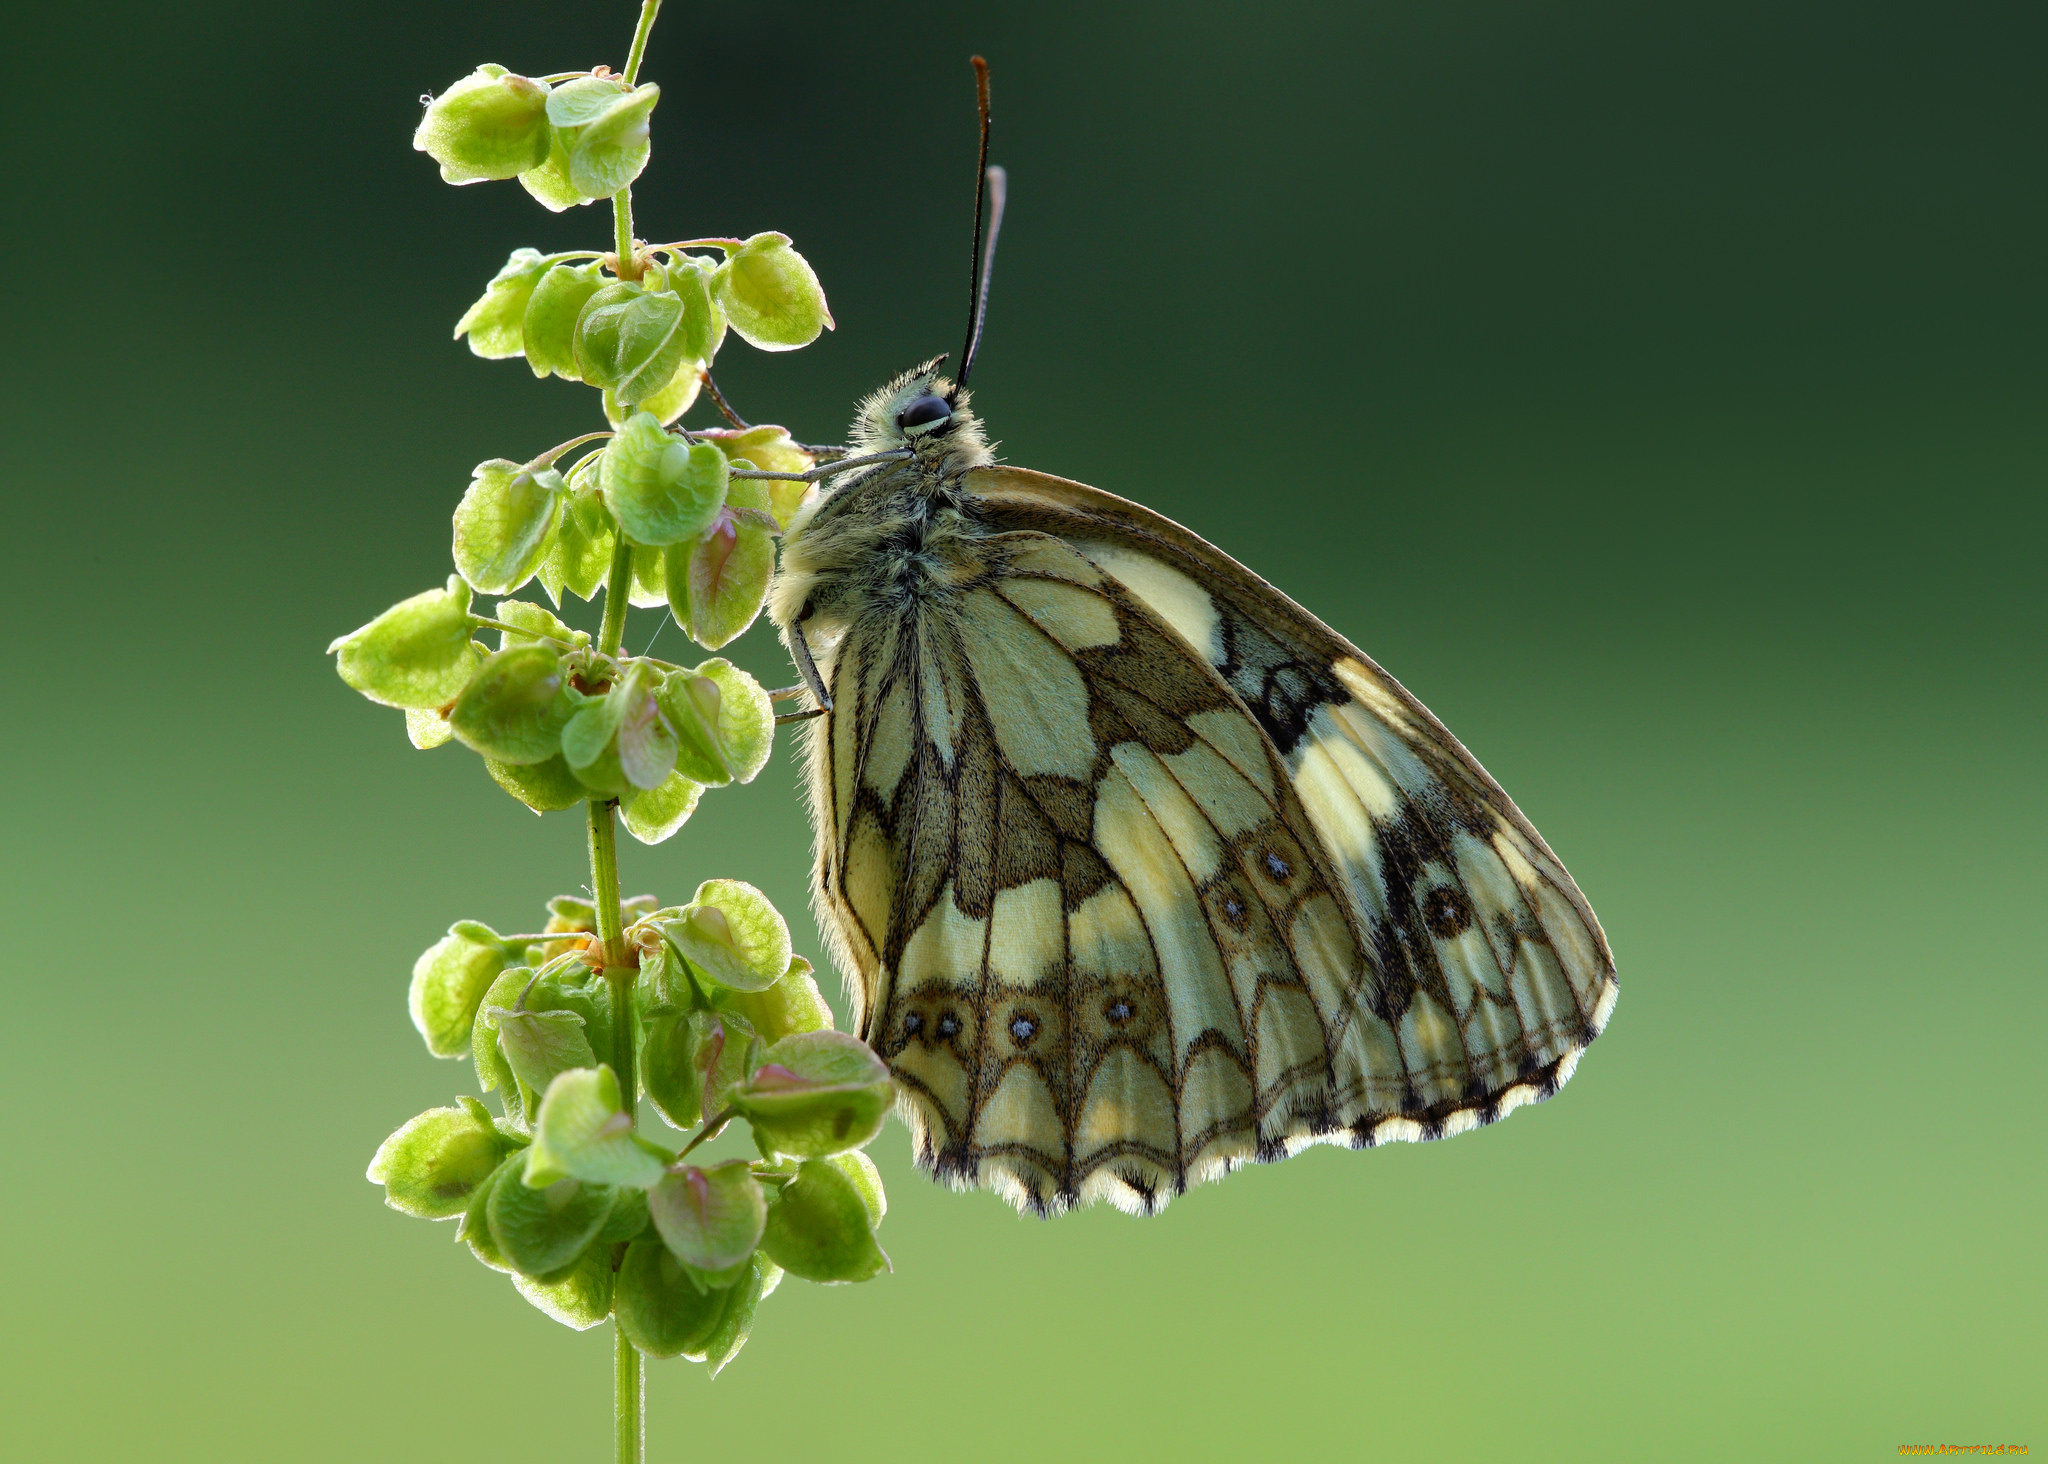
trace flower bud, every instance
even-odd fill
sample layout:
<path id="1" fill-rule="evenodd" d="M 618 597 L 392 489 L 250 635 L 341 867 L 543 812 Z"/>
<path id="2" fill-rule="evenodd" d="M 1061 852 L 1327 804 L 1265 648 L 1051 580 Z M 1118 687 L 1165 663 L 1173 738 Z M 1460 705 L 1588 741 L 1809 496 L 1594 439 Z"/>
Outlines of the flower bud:
<path id="1" fill-rule="evenodd" d="M 422 954 L 413 967 L 408 1003 L 414 1024 L 435 1056 L 453 1058 L 469 1053 L 475 1016 L 487 990 L 514 958 L 487 928 L 464 922 Z"/>
<path id="2" fill-rule="evenodd" d="M 438 161 L 444 181 L 460 185 L 488 179 L 510 178 L 546 162 L 551 145 L 548 112 L 550 93 L 548 84 L 509 73 L 502 67 L 489 63 L 456 83 L 430 104 L 414 135 L 413 146 Z"/>
<path id="3" fill-rule="evenodd" d="M 760 991 L 774 984 L 787 971 L 792 952 L 788 928 L 779 913 L 763 893 L 744 881 L 716 879 L 703 882 L 680 918 L 663 924 L 663 934 L 711 982 L 736 991 Z"/>
<path id="4" fill-rule="evenodd" d="M 366 1177 L 387 1187 L 387 1205 L 419 1218 L 444 1219 L 463 1214 L 476 1191 L 520 1141 L 498 1129 L 483 1105 L 470 1098 L 457 1107 L 430 1109 L 406 1123 L 379 1145 Z"/>
<path id="5" fill-rule="evenodd" d="M 488 1016 L 496 1031 L 500 1052 L 516 1079 L 531 1091 L 546 1093 L 556 1076 L 572 1070 L 594 1068 L 597 1062 L 585 1033 L 585 1021 L 581 1014 L 571 1010 L 538 1011 L 494 1006 Z"/>
<path id="6" fill-rule="evenodd" d="M 676 765 L 677 739 L 661 714 L 654 695 L 655 673 L 637 661 L 603 698 L 589 701 L 568 720 L 561 733 L 562 753 L 576 776 L 592 789 L 617 797 L 633 789 L 651 789 L 663 784 Z"/>
<path id="7" fill-rule="evenodd" d="M 581 380 L 574 358 L 574 339 L 576 323 L 582 307 L 605 282 L 596 260 L 580 265 L 557 263 L 540 272 L 530 287 L 521 322 L 524 354 L 536 376 L 544 377 L 552 373 L 566 380 Z"/>
<path id="8" fill-rule="evenodd" d="M 559 653 L 549 647 L 533 644 L 498 652 L 486 659 L 448 716 L 455 736 L 474 751 L 505 764 L 534 764 L 546 762 L 561 751 L 563 729 L 585 700 L 569 686 Z"/>
<path id="9" fill-rule="evenodd" d="M 815 458 L 796 444 L 786 429 L 778 426 L 762 425 L 739 431 L 717 430 L 695 434 L 713 443 L 731 460 L 744 459 L 763 471 L 800 474 L 814 466 Z M 780 527 L 787 529 L 806 496 L 813 490 L 813 484 L 787 480 L 756 480 L 765 483 L 769 496 L 769 508 Z"/>
<path id="10" fill-rule="evenodd" d="M 470 586 L 452 575 L 444 590 L 428 591 L 398 603 L 369 623 L 329 644 L 328 652 L 337 656 L 337 671 L 346 684 L 377 703 L 402 708 L 435 708 L 455 699 L 467 683 L 482 655 L 470 637 Z"/>
<path id="11" fill-rule="evenodd" d="M 666 1120 L 678 1129 L 688 1129 L 710 1115 L 704 1107 L 706 1093 L 716 1096 L 747 1077 L 760 1045 L 748 1022 L 734 1014 L 699 1011 L 670 1012 L 649 1020 L 641 1048 L 641 1077 L 646 1093 Z"/>
<path id="12" fill-rule="evenodd" d="M 888 1259 L 873 1239 L 868 1204 L 844 1170 L 815 1158 L 802 1163 L 795 1178 L 783 1185 L 768 1213 L 760 1246 L 765 1254 L 794 1275 L 817 1282 L 862 1282 L 888 1269 Z"/>
<path id="13" fill-rule="evenodd" d="M 772 232 L 753 235 L 717 269 L 712 279 L 713 291 L 733 330 L 755 347 L 773 352 L 806 346 L 833 323 L 820 283 L 808 263 L 791 247 L 787 236 Z"/>
<path id="14" fill-rule="evenodd" d="M 755 678 L 720 658 L 712 658 L 693 670 L 670 672 L 658 692 L 664 713 L 679 738 L 678 767 L 685 775 L 708 786 L 750 782 L 765 765 L 772 749 L 775 716 L 768 695 Z"/>
<path id="15" fill-rule="evenodd" d="M 680 331 L 684 304 L 672 291 L 648 291 L 638 284 L 616 281 L 593 292 L 579 311 L 573 338 L 573 356 L 581 379 L 615 393 L 623 402 L 639 402 L 667 386 L 685 360 L 685 341 Z"/>
<path id="16" fill-rule="evenodd" d="M 499 1179 L 488 1201 L 486 1215 L 491 1235 L 501 1255 L 517 1272 L 544 1277 L 572 1265 L 603 1227 L 614 1201 L 612 1187 L 566 1178 L 531 1187 L 516 1168 Z"/>
<path id="17" fill-rule="evenodd" d="M 629 185 L 645 167 L 649 154 L 649 117 L 659 98 L 659 88 L 651 84 L 626 90 L 619 81 L 590 77 L 573 80 L 556 89 L 547 99 L 547 116 L 567 154 L 566 179 L 581 195 L 607 198 Z"/>
<path id="18" fill-rule="evenodd" d="M 456 340 L 468 336 L 469 347 L 476 356 L 487 359 L 501 359 L 521 355 L 524 341 L 523 318 L 537 283 L 547 271 L 541 255 L 532 248 L 516 249 L 488 286 L 485 294 L 472 304 L 458 322 L 453 333 Z"/>
<path id="19" fill-rule="evenodd" d="M 666 1176 L 648 1192 L 649 1211 L 655 1227 L 668 1249 L 706 1285 L 728 1285 L 739 1277 L 760 1240 L 767 1208 L 761 1188 L 744 1159 L 734 1159 L 703 1169 L 690 1166 Z"/>
<path id="20" fill-rule="evenodd" d="M 727 1093 L 725 1101 L 748 1118 L 763 1149 L 799 1157 L 821 1157 L 861 1147 L 878 1134 L 893 1102 L 893 1087 L 886 1067 L 865 1044 L 846 1034 L 825 1030 L 789 1036 L 763 1050 L 760 1065 L 745 1083 Z"/>
<path id="21" fill-rule="evenodd" d="M 633 1134 L 630 1116 L 621 1101 L 619 1082 L 608 1065 L 562 1071 L 552 1078 L 541 1103 L 524 1176 L 528 1184 L 545 1184 L 567 1176 L 598 1184 L 624 1184 L 643 1189 L 656 1182 L 666 1168 L 664 1152 Z"/>
<path id="22" fill-rule="evenodd" d="M 723 454 L 706 444 L 689 445 L 669 435 L 651 413 L 638 413 L 621 428 L 604 453 L 602 480 L 607 505 L 629 539 L 640 545 L 659 547 L 694 539 L 710 526 L 726 501 L 729 471 Z"/>
<path id="23" fill-rule="evenodd" d="M 618 1326 L 641 1354 L 659 1359 L 700 1353 L 728 1303 L 725 1290 L 700 1288 L 661 1239 L 649 1238 L 631 1242 L 617 1274 L 615 1309 Z"/>
<path id="24" fill-rule="evenodd" d="M 734 509 L 754 509 L 767 516 L 770 498 L 763 480 L 732 479 L 728 487 L 726 505 L 708 531 L 693 543 L 675 544 L 668 550 L 667 587 L 671 610 L 690 636 L 706 649 L 718 649 L 745 631 L 763 608 L 774 569 L 775 547 L 768 528 L 756 519 L 735 514 Z M 724 464 L 724 456 L 708 444 L 693 448 Z"/>
<path id="25" fill-rule="evenodd" d="M 479 464 L 453 516 L 453 557 L 457 570 L 472 587 L 489 594 L 514 591 L 533 577 L 545 557 L 562 512 L 568 485 L 552 467 L 537 467 L 499 459 Z"/>

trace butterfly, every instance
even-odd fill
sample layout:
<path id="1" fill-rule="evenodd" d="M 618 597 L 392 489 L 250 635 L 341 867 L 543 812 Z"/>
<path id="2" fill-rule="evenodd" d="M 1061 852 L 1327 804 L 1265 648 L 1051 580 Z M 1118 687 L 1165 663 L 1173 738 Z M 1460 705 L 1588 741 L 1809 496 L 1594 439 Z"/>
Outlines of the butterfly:
<path id="1" fill-rule="evenodd" d="M 966 386 L 980 332 L 1004 178 L 987 164 L 986 72 L 980 177 L 994 192 L 987 254 L 977 225 L 968 341 L 957 380 L 939 374 L 943 356 L 906 372 L 861 403 L 852 438 L 865 465 L 811 499 L 787 532 L 769 610 L 809 688 L 808 795 L 816 833 L 815 910 L 850 990 L 856 1032 L 890 1065 L 920 1163 L 957 1188 L 986 1187 L 1041 1215 L 1098 1200 L 1149 1214 L 1193 1184 L 1324 1141 L 1360 1146 L 1452 1136 L 1555 1093 L 1609 1017 L 1617 996 L 1613 959 L 1597 918 L 1558 858 L 1481 765 L 1411 694 L 1350 642 L 1218 548 L 1153 510 L 1093 487 L 996 462 Z"/>

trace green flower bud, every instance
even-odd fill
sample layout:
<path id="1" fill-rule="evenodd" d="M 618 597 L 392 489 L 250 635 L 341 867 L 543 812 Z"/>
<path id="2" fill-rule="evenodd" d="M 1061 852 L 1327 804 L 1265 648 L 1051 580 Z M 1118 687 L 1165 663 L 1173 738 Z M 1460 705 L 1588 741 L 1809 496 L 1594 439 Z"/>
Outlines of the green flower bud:
<path id="1" fill-rule="evenodd" d="M 486 928 L 464 921 L 421 955 L 413 967 L 409 997 L 411 1016 L 432 1054 L 453 1059 L 469 1052 L 472 1025 L 487 990 L 514 958 L 511 952 Z"/>
<path id="2" fill-rule="evenodd" d="M 758 234 L 745 241 L 715 272 L 712 283 L 714 294 L 734 331 L 757 348 L 772 351 L 791 350 L 808 344 L 834 325 L 820 283 L 808 263 L 791 246 L 788 237 L 773 232 Z"/>
<path id="3" fill-rule="evenodd" d="M 732 992 L 722 1000 L 725 1007 L 745 1018 L 765 1042 L 774 1043 L 789 1035 L 833 1028 L 833 1014 L 813 978 L 811 963 L 800 957 L 793 957 L 783 977 L 765 990 L 757 992 Z"/>
<path id="4" fill-rule="evenodd" d="M 651 1019 L 644 1033 L 641 1052 L 641 1078 L 648 1097 L 668 1121 L 678 1129 L 688 1129 L 718 1110 L 705 1110 L 706 1094 L 716 1095 L 747 1077 L 761 1044 L 745 1019 L 729 1013 L 698 1011 L 671 1012 Z"/>
<path id="5" fill-rule="evenodd" d="M 518 464 L 500 458 L 477 465 L 471 482 L 453 515 L 453 556 L 458 572 L 474 588 L 487 593 L 504 593 L 519 588 L 537 572 L 557 527 L 567 493 L 566 483 L 553 468 Z"/>
<path id="6" fill-rule="evenodd" d="M 670 672 L 657 692 L 667 719 L 678 735 L 678 770 L 706 786 L 750 782 L 766 764 L 773 747 L 774 711 L 766 690 L 753 677 L 720 658 L 712 658 L 693 670 Z"/>
<path id="7" fill-rule="evenodd" d="M 524 316 L 546 266 L 539 252 L 528 247 L 516 250 L 492 280 L 484 295 L 472 304 L 455 326 L 454 337 L 459 340 L 467 334 L 470 348 L 476 356 L 487 359 L 501 359 L 521 355 L 524 348 Z"/>
<path id="8" fill-rule="evenodd" d="M 609 197 L 629 185 L 645 167 L 649 154 L 649 117 L 659 98 L 659 88 L 651 84 L 624 91 L 620 83 L 600 78 L 580 78 L 565 84 L 548 97 L 547 114 L 568 153 L 567 177 L 576 190 L 587 197 Z"/>
<path id="9" fill-rule="evenodd" d="M 763 1149 L 799 1157 L 820 1157 L 859 1148 L 878 1134 L 893 1102 L 893 1087 L 886 1067 L 865 1044 L 846 1034 L 822 1030 L 785 1037 L 761 1052 L 761 1065 L 724 1099 L 749 1120 Z"/>
<path id="10" fill-rule="evenodd" d="M 606 282 L 596 261 L 578 265 L 557 262 L 540 273 L 529 289 L 519 327 L 525 356 L 535 375 L 542 378 L 551 373 L 570 381 L 582 379 L 573 359 L 576 322 L 584 305 Z"/>
<path id="11" fill-rule="evenodd" d="M 705 1285 L 725 1285 L 737 1280 L 761 1238 L 766 1212 L 766 1200 L 745 1159 L 734 1159 L 703 1169 L 690 1166 L 665 1176 L 647 1195 L 651 1218 L 667 1249 Z"/>
<path id="12" fill-rule="evenodd" d="M 527 1185 L 516 1168 L 497 1182 L 487 1205 L 487 1221 L 498 1251 L 514 1269 L 528 1275 L 545 1277 L 571 1266 L 602 1229 L 614 1201 L 611 1187 L 564 1177 L 537 1187 Z"/>
<path id="13" fill-rule="evenodd" d="M 547 84 L 509 73 L 501 66 L 487 64 L 456 83 L 430 104 L 415 133 L 412 145 L 440 163 L 443 180 L 457 185 L 492 179 L 510 178 L 545 163 L 550 149 Z"/>
<path id="14" fill-rule="evenodd" d="M 731 460 L 744 459 L 763 471 L 798 473 L 814 467 L 814 455 L 802 450 L 783 427 L 764 425 L 740 431 L 712 431 L 695 434 L 717 446 Z M 814 484 L 784 480 L 755 480 L 763 483 L 769 495 L 769 508 L 780 527 L 787 529 L 805 498 L 812 492 Z"/>
<path id="15" fill-rule="evenodd" d="M 762 892 L 744 881 L 716 879 L 703 882 L 680 918 L 665 923 L 661 930 L 678 951 L 711 981 L 736 991 L 760 991 L 776 983 L 788 969 L 792 954 L 788 928 L 779 913 Z"/>
<path id="16" fill-rule="evenodd" d="M 661 1239 L 639 1239 L 630 1244 L 617 1274 L 615 1304 L 618 1325 L 639 1352 L 650 1357 L 667 1358 L 695 1354 L 700 1356 L 727 1303 L 726 1291 L 701 1289 Z"/>
<path id="17" fill-rule="evenodd" d="M 488 1016 L 496 1031 L 500 1052 L 516 1078 L 530 1090 L 546 1094 L 556 1076 L 577 1069 L 594 1069 L 597 1061 L 586 1036 L 584 1017 L 573 1010 L 533 1011 L 494 1006 Z"/>
<path id="18" fill-rule="evenodd" d="M 630 834 L 641 843 L 651 845 L 663 842 L 677 832 L 693 813 L 703 790 L 701 785 L 673 771 L 661 784 L 651 789 L 632 791 L 620 800 L 621 819 Z"/>
<path id="19" fill-rule="evenodd" d="M 878 1168 L 865 1152 L 857 1149 L 830 1156 L 823 1161 L 840 1170 L 853 1184 L 867 1208 L 870 1230 L 878 1229 L 887 1213 L 887 1202 Z"/>
<path id="20" fill-rule="evenodd" d="M 455 705 L 449 719 L 455 734 L 466 746 L 493 760 L 513 764 L 538 764 L 559 754 L 563 729 L 584 700 L 569 686 L 560 655 L 549 646 L 530 644 L 488 656 Z"/>
<path id="21" fill-rule="evenodd" d="M 888 1258 L 876 1243 L 869 1223 L 870 1209 L 853 1181 L 841 1168 L 815 1158 L 802 1163 L 795 1178 L 783 1185 L 770 1207 L 761 1244 L 763 1252 L 794 1275 L 817 1282 L 857 1282 L 867 1280 L 889 1268 Z"/>
<path id="22" fill-rule="evenodd" d="M 583 1332 L 608 1321 L 612 1310 L 615 1282 L 609 1245 L 595 1244 L 588 1246 L 568 1273 L 556 1279 L 545 1280 L 515 1272 L 512 1278 L 514 1286 L 531 1304 L 562 1324 Z"/>
<path id="23" fill-rule="evenodd" d="M 606 504 L 630 541 L 653 548 L 692 540 L 709 528 L 724 505 L 728 486 L 728 466 L 722 454 L 706 444 L 689 445 L 669 435 L 652 413 L 638 413 L 621 428 L 604 453 L 601 475 Z"/>
<path id="24" fill-rule="evenodd" d="M 590 798 L 592 790 L 576 777 L 562 755 L 558 754 L 540 763 L 523 765 L 505 763 L 488 757 L 484 760 L 487 773 L 505 791 L 538 814 L 576 807 Z"/>
<path id="25" fill-rule="evenodd" d="M 499 1130 L 481 1104 L 468 1098 L 455 1107 L 431 1109 L 409 1121 L 382 1143 L 369 1166 L 367 1178 L 386 1187 L 387 1204 L 403 1213 L 427 1219 L 445 1219 L 464 1214 L 474 1194 L 518 1142 Z"/>
<path id="26" fill-rule="evenodd" d="M 654 1184 L 663 1174 L 668 1159 L 662 1150 L 632 1133 L 631 1117 L 622 1108 L 618 1081 L 608 1065 L 562 1072 L 552 1080 L 539 1106 L 534 1141 L 528 1155 L 524 1178 L 528 1184 L 546 1184 L 566 1176 L 603 1184 L 626 1184 L 641 1188 Z"/>
<path id="27" fill-rule="evenodd" d="M 681 330 L 683 302 L 673 292 L 648 290 L 640 285 L 617 280 L 594 291 L 579 309 L 572 339 L 574 362 L 582 380 L 615 393 L 623 402 L 639 402 L 666 387 L 686 359 L 686 342 Z"/>
<path id="28" fill-rule="evenodd" d="M 692 542 L 668 548 L 667 587 L 671 609 L 688 634 L 706 649 L 718 649 L 748 629 L 764 605 L 775 563 L 774 541 L 765 525 L 732 510 L 754 509 L 765 515 L 769 512 L 770 497 L 763 480 L 731 479 L 726 505 L 705 535 Z M 726 460 L 715 448 L 699 443 L 694 449 L 723 464 Z"/>
<path id="29" fill-rule="evenodd" d="M 572 770 L 585 784 L 598 791 L 621 797 L 632 789 L 653 789 L 664 783 L 676 766 L 677 740 L 661 713 L 653 692 L 659 675 L 643 663 L 635 663 L 605 697 L 585 702 L 562 731 L 562 751 Z"/>
<path id="30" fill-rule="evenodd" d="M 421 709 L 442 706 L 458 697 L 482 656 L 470 637 L 470 586 L 452 575 L 445 589 L 425 592 L 399 603 L 369 623 L 329 644 L 328 653 L 337 655 L 337 670 L 344 682 L 373 701 L 396 707 Z"/>
<path id="31" fill-rule="evenodd" d="M 600 452 L 585 461 L 570 477 L 570 495 L 547 555 L 537 576 L 557 604 L 564 589 L 587 601 L 605 584 L 613 551 L 615 525 L 605 505 L 599 483 Z"/>
<path id="32" fill-rule="evenodd" d="M 576 187 L 570 176 L 569 167 L 573 138 L 551 125 L 547 158 L 542 164 L 518 175 L 521 184 L 531 196 L 552 212 L 562 212 L 571 207 L 590 204 L 596 200 Z"/>

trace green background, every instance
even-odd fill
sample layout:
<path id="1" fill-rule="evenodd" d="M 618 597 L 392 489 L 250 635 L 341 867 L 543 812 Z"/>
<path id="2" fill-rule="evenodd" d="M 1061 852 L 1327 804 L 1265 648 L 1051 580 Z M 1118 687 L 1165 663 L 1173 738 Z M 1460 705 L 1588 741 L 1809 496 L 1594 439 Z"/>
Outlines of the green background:
<path id="1" fill-rule="evenodd" d="M 916 1176 L 899 1126 L 879 1140 L 896 1274 L 857 1289 L 785 1285 L 729 1371 L 651 1367 L 651 1457 L 1024 1458 L 1878 1458 L 1903 1442 L 2048 1443 L 2043 1075 L 2044 665 L 2044 11 L 1973 4 L 733 5 L 669 3 L 644 72 L 665 87 L 638 216 L 652 237 L 784 229 L 820 270 L 839 330 L 795 356 L 728 346 L 719 375 L 743 412 L 831 441 L 862 391 L 960 337 L 972 164 L 970 51 L 989 55 L 1011 200 L 977 401 L 1009 459 L 1143 499 L 1219 543 L 1364 645 L 1462 736 L 1549 836 L 1605 920 L 1624 989 L 1612 1026 L 1557 1101 L 1450 1144 L 1310 1154 L 1196 1191 L 1150 1222 L 1098 1210 L 1045 1224 Z M 517 809 L 459 748 L 424 755 L 332 675 L 324 643 L 447 573 L 448 514 L 478 459 L 525 456 L 591 425 L 594 397 L 451 345 L 448 327 L 512 247 L 602 245 L 603 211 L 547 216 L 510 183 L 447 190 L 408 145 L 419 96 L 489 58 L 531 73 L 622 60 L 631 4 L 45 6 L 9 21 L 5 440 L 10 624 L 6 839 L 3 1429 L 11 1458 L 314 1460 L 599 1457 L 608 1428 L 608 1341 L 554 1326 L 431 1227 L 385 1210 L 361 1170 L 386 1131 L 474 1081 L 423 1052 L 403 1007 L 409 963 L 456 916 L 530 929 L 543 898 L 585 882 L 579 820 Z M 672 844 L 627 852 L 626 885 L 680 899 L 712 873 L 762 884 L 819 954 L 804 906 L 809 837 L 783 752 L 755 787 L 716 795 Z M 739 658 L 779 685 L 789 672 L 761 628 Z"/>

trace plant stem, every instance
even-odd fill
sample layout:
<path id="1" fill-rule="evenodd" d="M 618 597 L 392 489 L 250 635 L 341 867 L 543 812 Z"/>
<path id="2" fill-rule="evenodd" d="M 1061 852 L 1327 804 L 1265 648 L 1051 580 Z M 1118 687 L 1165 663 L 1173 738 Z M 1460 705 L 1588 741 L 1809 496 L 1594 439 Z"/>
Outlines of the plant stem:
<path id="1" fill-rule="evenodd" d="M 632 547 L 621 528 L 615 532 L 615 549 L 607 580 L 605 604 L 597 646 L 598 654 L 607 657 L 616 657 L 622 643 L 630 592 Z"/>
<path id="2" fill-rule="evenodd" d="M 640 66 L 643 60 L 648 39 L 662 0 L 643 0 L 640 15 L 622 78 L 629 87 L 635 84 Z"/>
<path id="3" fill-rule="evenodd" d="M 636 1125 L 638 1103 L 633 1002 L 638 968 L 628 965 L 619 892 L 613 800 L 592 800 L 587 803 L 594 900 L 613 1012 L 613 1065 L 628 1118 Z M 616 1464 L 641 1464 L 644 1459 L 644 1360 L 615 1321 L 614 1374 L 614 1439 Z M 622 644 L 629 601 L 632 547 L 620 527 L 607 580 L 605 607 L 597 646 L 600 656 L 615 657 Z M 619 279 L 638 281 L 641 273 L 634 248 L 630 185 L 613 196 L 614 229 Z M 661 0 L 643 0 L 622 80 L 634 86 Z"/>
<path id="4" fill-rule="evenodd" d="M 638 1095 L 633 1010 L 637 968 L 628 963 L 619 893 L 613 799 L 591 799 L 587 805 L 594 902 L 613 1014 L 612 1064 L 628 1117 L 637 1119 Z M 615 1322 L 614 1419 L 616 1458 L 620 1464 L 642 1464 L 644 1438 L 644 1360 Z"/>
<path id="5" fill-rule="evenodd" d="M 615 1444 L 617 1464 L 640 1464 L 644 1457 L 644 1403 L 643 1398 L 644 1360 L 623 1332 L 615 1328 Z"/>
<path id="6" fill-rule="evenodd" d="M 618 262 L 616 273 L 621 281 L 638 281 L 642 274 L 633 245 L 633 232 L 630 185 L 612 196 L 615 236 L 615 249 Z"/>

